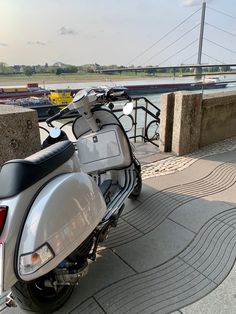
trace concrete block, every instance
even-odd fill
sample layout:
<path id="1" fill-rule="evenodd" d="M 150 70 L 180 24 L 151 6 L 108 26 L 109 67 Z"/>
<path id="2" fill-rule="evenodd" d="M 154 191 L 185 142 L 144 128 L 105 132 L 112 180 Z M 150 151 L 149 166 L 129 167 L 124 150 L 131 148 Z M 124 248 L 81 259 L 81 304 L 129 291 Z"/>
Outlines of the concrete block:
<path id="1" fill-rule="evenodd" d="M 202 94 L 199 94 L 187 92 L 179 92 L 175 94 L 174 118 L 173 127 L 172 152 L 178 156 L 186 154 L 194 151 L 199 149 L 200 135 L 201 126 L 202 110 Z"/>
<path id="2" fill-rule="evenodd" d="M 4 105 L 0 105 L 0 135 L 1 133 L 0 142 L 0 165 L 9 160 L 14 159 L 18 159 L 25 158 L 30 155 L 40 150 L 40 137 L 39 132 L 38 119 L 36 111 L 26 108 L 18 106 Z"/>
<path id="3" fill-rule="evenodd" d="M 173 93 L 169 93 L 167 94 L 162 94 L 161 97 L 161 103 L 160 124 L 160 138 L 159 147 L 161 152 L 171 152 L 172 140 L 173 124 L 174 108 L 175 94 Z"/>
<path id="4" fill-rule="evenodd" d="M 203 108 L 201 134 L 200 143 L 200 147 L 231 137 L 236 135 L 236 94 L 228 93 L 222 93 L 218 94 L 214 94 L 203 98 Z"/>

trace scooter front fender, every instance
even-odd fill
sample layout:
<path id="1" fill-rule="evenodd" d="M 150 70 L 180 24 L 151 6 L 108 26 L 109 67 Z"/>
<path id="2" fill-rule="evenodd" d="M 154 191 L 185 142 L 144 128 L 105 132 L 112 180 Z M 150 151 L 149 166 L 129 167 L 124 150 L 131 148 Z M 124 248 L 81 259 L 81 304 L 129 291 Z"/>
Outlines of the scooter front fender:
<path id="1" fill-rule="evenodd" d="M 27 281 L 33 280 L 47 273 L 53 269 L 64 259 L 80 245 L 97 226 L 106 212 L 106 205 L 100 190 L 92 178 L 86 174 L 80 173 L 73 173 L 63 174 L 55 178 L 44 187 L 37 196 L 30 209 L 23 228 L 18 251 L 17 264 L 17 272 L 21 279 Z M 20 272 L 20 256 L 34 252 L 47 242 L 52 249 L 54 254 L 54 258 L 33 273 L 25 275 Z"/>

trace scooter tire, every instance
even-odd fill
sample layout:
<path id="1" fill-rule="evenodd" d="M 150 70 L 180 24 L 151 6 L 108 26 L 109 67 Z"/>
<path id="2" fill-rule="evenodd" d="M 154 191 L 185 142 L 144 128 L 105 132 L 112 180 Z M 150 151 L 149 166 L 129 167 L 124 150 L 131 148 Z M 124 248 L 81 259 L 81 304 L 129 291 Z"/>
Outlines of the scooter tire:
<path id="1" fill-rule="evenodd" d="M 142 185 L 142 181 L 141 172 L 139 172 L 141 171 L 137 172 L 136 183 L 134 188 L 132 192 L 129 197 L 129 198 L 133 198 L 134 199 L 138 197 L 139 197 L 140 193 L 141 195 Z"/>
<path id="2" fill-rule="evenodd" d="M 11 288 L 14 299 L 19 307 L 26 312 L 35 313 L 41 313 L 46 314 L 53 313 L 64 305 L 70 297 L 73 291 L 74 286 L 63 286 L 60 290 L 56 292 L 54 288 L 45 288 L 43 292 L 43 290 L 37 286 L 38 281 L 34 281 L 29 283 L 18 282 Z"/>

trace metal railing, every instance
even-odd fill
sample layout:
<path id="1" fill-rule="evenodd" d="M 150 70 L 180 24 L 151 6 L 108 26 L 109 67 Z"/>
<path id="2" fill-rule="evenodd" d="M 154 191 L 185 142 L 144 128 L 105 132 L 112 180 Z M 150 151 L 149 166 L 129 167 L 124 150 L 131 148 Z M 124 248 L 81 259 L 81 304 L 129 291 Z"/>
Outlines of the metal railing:
<path id="1" fill-rule="evenodd" d="M 130 136 L 128 133 L 129 139 L 134 139 L 134 143 L 136 143 L 138 138 L 141 138 L 145 142 L 149 142 L 158 147 L 160 146 L 155 142 L 159 139 L 160 109 L 156 106 L 149 100 L 145 97 L 133 97 L 134 105 L 134 115 L 128 115 L 127 118 L 130 118 L 131 124 L 131 128 L 126 132 L 131 134 Z M 138 115 L 144 113 L 144 118 L 142 130 L 143 130 L 141 134 L 138 134 L 137 129 L 138 131 Z M 112 110 L 118 117 L 120 119 L 126 115 L 123 114 L 119 117 L 117 113 L 123 112 L 122 109 L 114 109 Z M 137 104 L 141 101 L 144 101 L 144 106 Z M 132 132 L 133 130 L 133 136 Z"/>
<path id="2" fill-rule="evenodd" d="M 145 97 L 133 97 L 132 99 L 134 102 L 134 108 L 133 113 L 127 116 L 124 116 L 122 106 L 115 106 L 112 110 L 116 115 L 120 121 L 127 133 L 128 137 L 136 143 L 140 139 L 144 142 L 149 142 L 158 147 L 159 147 L 157 142 L 159 138 L 159 129 L 160 119 L 159 117 L 160 113 L 160 109 L 156 106 L 149 100 Z M 38 114 L 38 118 L 39 122 L 46 121 L 47 118 L 57 113 L 61 109 L 61 105 L 49 105 L 44 106 L 30 106 L 29 108 L 36 110 Z M 72 111 L 70 114 L 63 117 L 58 120 L 66 120 L 66 122 L 62 124 L 61 129 L 66 125 L 73 123 L 73 118 L 78 117 L 78 112 Z M 141 128 L 141 134 L 137 131 Z M 42 129 L 46 130 L 44 127 L 39 127 Z M 144 104 L 140 104 L 142 101 Z"/>

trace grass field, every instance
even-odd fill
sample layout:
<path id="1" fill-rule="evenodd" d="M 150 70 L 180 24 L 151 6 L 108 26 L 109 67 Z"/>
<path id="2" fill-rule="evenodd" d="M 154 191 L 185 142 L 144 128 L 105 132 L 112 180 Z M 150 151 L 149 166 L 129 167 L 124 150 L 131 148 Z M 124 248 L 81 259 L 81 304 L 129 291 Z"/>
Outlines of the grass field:
<path id="1" fill-rule="evenodd" d="M 145 74 L 140 74 L 136 75 L 135 73 L 125 74 L 115 74 L 111 75 L 97 74 L 74 74 L 64 74 L 60 75 L 48 74 L 35 74 L 31 76 L 26 76 L 22 74 L 16 75 L 0 75 L 0 86 L 19 85 L 25 85 L 31 82 L 42 84 L 41 85 L 49 83 L 71 83 L 76 82 L 99 81 L 123 80 L 143 79 L 147 78 L 153 78 L 153 76 L 143 75 Z"/>
<path id="2" fill-rule="evenodd" d="M 57 75 L 50 73 L 35 74 L 31 76 L 25 76 L 24 74 L 12 75 L 0 75 L 0 86 L 14 86 L 25 85 L 31 82 L 41 84 L 39 85 L 58 83 L 63 83 L 67 84 L 72 83 L 100 81 L 101 82 L 107 82 L 123 80 L 136 80 L 165 78 L 166 77 L 173 78 L 173 75 L 169 73 L 159 73 L 155 75 L 149 75 L 146 73 L 140 73 L 129 72 L 120 74 L 118 73 L 110 75 L 104 74 L 94 73 L 80 74 L 82 73 L 69 74 L 65 74 Z M 210 73 L 206 73 L 202 75 L 214 75 L 235 74 L 235 70 L 231 72 L 224 73 L 222 72 Z M 192 73 L 186 73 L 182 74 L 178 73 L 180 74 L 176 74 L 176 77 L 188 77 L 188 76 L 192 77 L 195 75 Z"/>

